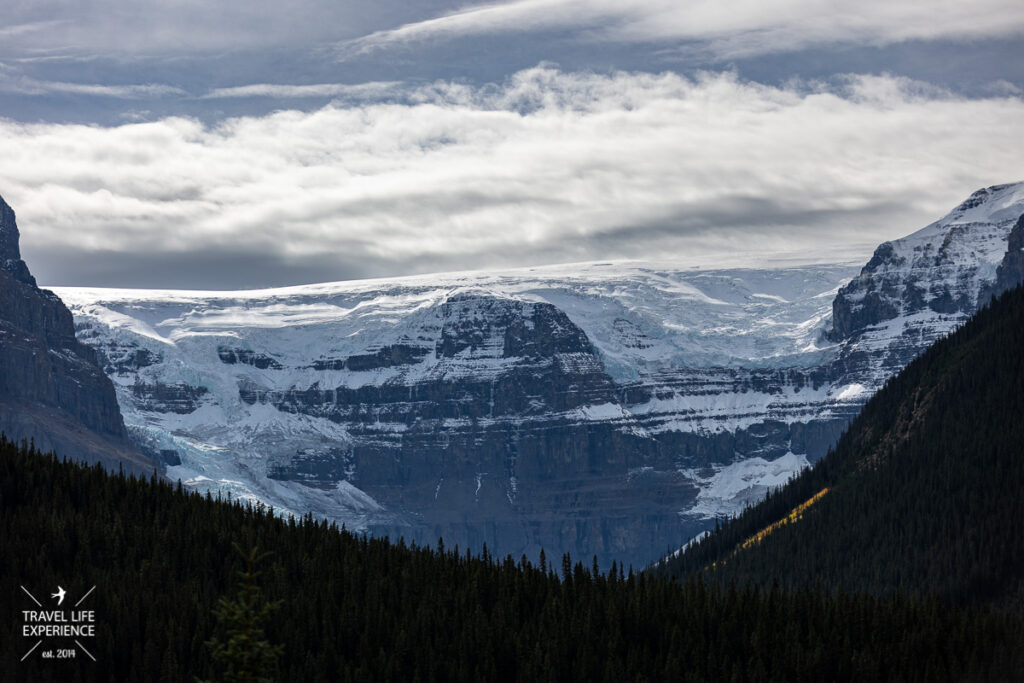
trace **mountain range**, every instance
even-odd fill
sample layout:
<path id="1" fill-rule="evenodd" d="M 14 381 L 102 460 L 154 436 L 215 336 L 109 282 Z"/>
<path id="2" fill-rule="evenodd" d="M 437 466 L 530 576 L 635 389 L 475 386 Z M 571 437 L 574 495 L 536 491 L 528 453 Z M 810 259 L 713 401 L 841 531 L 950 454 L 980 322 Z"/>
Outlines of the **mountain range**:
<path id="1" fill-rule="evenodd" d="M 698 270 L 662 263 L 619 262 L 350 282 L 239 292 L 55 289 L 74 313 L 77 337 L 95 350 L 112 381 L 132 439 L 186 486 L 266 502 L 281 511 L 324 516 L 357 529 L 429 543 L 442 536 L 450 543 L 534 556 L 542 547 L 638 564 L 708 528 L 714 518 L 736 513 L 823 456 L 867 398 L 928 345 L 955 329 L 990 296 L 1022 279 L 1024 183 L 982 188 L 941 219 L 908 237 L 881 245 L 863 268 L 842 264 L 759 270 Z"/>
<path id="2" fill-rule="evenodd" d="M 443 536 L 448 543 L 536 557 L 540 548 L 640 565 L 741 509 L 822 457 L 869 396 L 923 349 L 961 324 L 979 305 L 1024 277 L 1024 183 L 980 189 L 945 217 L 907 238 L 882 244 L 861 271 L 849 264 L 754 270 L 686 270 L 677 264 L 620 262 L 351 282 L 240 292 L 54 289 L 74 314 L 75 341 L 64 314 L 45 356 L 94 358 L 113 382 L 125 427 L 111 406 L 109 381 L 94 377 L 97 388 L 81 405 L 107 416 L 110 423 L 86 419 L 86 432 L 133 444 L 186 487 L 270 504 L 281 512 L 328 517 L 353 529 L 430 543 Z M 36 287 L 18 253 L 13 211 L 6 210 L 3 227 L 5 294 L 43 296 L 52 308 L 61 302 Z"/>
<path id="3" fill-rule="evenodd" d="M 46 456 L 0 439 L 0 597 L 0 613 L 30 615 L 29 586 L 53 587 L 73 576 L 68 593 L 85 591 L 101 620 L 94 639 L 66 640 L 68 649 L 82 648 L 78 662 L 63 662 L 35 653 L 17 618 L 0 627 L 0 667 L 8 680 L 41 682 L 190 680 L 671 681 L 1016 681 L 1023 668 L 1024 507 L 1020 444 L 1024 436 L 1024 287 L 1004 294 L 900 371 L 866 404 L 832 453 L 786 486 L 660 567 L 638 573 L 612 564 L 607 572 L 563 554 L 561 562 L 474 554 L 444 545 L 425 547 L 354 534 L 310 515 L 283 519 L 262 506 L 202 496 L 158 477 L 134 478 Z"/>

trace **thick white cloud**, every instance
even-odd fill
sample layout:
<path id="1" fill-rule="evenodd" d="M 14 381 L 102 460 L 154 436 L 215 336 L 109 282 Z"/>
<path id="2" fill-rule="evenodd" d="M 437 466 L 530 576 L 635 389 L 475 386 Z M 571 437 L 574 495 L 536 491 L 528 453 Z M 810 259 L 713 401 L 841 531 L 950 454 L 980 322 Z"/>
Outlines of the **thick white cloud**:
<path id="1" fill-rule="evenodd" d="M 551 30 L 567 31 L 595 41 L 645 42 L 650 41 L 693 41 L 721 57 L 733 57 L 798 50 L 809 46 L 836 43 L 884 45 L 911 40 L 972 40 L 984 37 L 1003 37 L 1024 34 L 1024 5 L 1017 0 L 976 0 L 972 2 L 901 0 L 864 0 L 843 4 L 830 0 L 622 0 L 513 0 L 502 2 L 472 5 L 448 14 L 371 34 L 342 45 L 344 52 L 364 52 L 392 44 L 437 39 L 461 38 L 476 34 L 517 33 Z"/>
<path id="2" fill-rule="evenodd" d="M 693 81 L 673 74 L 624 73 L 597 75 L 538 68 L 519 73 L 502 85 L 477 88 L 443 82 L 406 92 L 401 103 L 332 105 L 313 112 L 283 111 L 268 116 L 230 119 L 211 127 L 183 117 L 115 127 L 0 122 L 0 192 L 18 213 L 26 253 L 42 281 L 54 284 L 123 284 L 118 271 L 141 259 L 186 264 L 198 254 L 242 254 L 229 266 L 243 272 L 247 261 L 282 265 L 237 281 L 249 285 L 344 277 L 613 258 L 670 258 L 683 264 L 758 263 L 778 252 L 813 259 L 865 258 L 876 243 L 908 233 L 943 214 L 977 187 L 1024 178 L 1019 142 L 1024 136 L 1024 103 L 1017 96 L 964 100 L 903 78 L 850 76 L 833 88 L 806 83 L 780 88 L 739 81 L 733 74 L 706 74 Z M 201 278 L 175 280 L 172 271 L 153 274 L 152 286 L 205 286 Z"/>

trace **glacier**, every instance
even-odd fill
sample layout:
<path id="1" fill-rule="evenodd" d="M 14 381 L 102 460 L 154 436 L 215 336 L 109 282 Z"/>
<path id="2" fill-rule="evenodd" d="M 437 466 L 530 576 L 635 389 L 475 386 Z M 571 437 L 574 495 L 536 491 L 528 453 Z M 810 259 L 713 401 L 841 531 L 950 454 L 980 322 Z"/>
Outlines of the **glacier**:
<path id="1" fill-rule="evenodd" d="M 955 328 L 996 290 L 1024 209 L 1024 183 L 981 189 L 944 218 L 905 239 L 883 244 L 863 269 L 852 263 L 762 269 L 699 270 L 668 263 L 621 261 L 318 284 L 275 289 L 225 292 L 53 288 L 74 314 L 78 339 L 96 349 L 112 381 L 132 440 L 166 464 L 166 475 L 194 489 L 272 505 L 278 513 L 326 517 L 354 529 L 433 544 L 439 538 L 499 554 L 567 552 L 642 565 L 755 500 L 822 456 L 872 392 L 930 343 Z"/>

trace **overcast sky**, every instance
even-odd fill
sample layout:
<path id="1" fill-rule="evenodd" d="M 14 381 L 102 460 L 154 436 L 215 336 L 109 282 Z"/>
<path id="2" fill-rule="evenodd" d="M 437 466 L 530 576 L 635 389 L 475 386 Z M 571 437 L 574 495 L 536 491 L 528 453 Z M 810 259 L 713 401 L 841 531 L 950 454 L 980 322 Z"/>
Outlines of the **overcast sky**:
<path id="1" fill-rule="evenodd" d="M 517 0 L 475 4 L 396 0 L 220 0 L 5 0 L 0 35 L 0 193 L 18 214 L 24 254 L 39 281 L 52 285 L 241 288 L 442 271 L 615 259 L 668 259 L 684 267 L 867 259 L 876 244 L 907 234 L 940 217 L 978 187 L 1024 179 L 1024 4 L 1018 0 L 837 2 L 821 0 Z"/>

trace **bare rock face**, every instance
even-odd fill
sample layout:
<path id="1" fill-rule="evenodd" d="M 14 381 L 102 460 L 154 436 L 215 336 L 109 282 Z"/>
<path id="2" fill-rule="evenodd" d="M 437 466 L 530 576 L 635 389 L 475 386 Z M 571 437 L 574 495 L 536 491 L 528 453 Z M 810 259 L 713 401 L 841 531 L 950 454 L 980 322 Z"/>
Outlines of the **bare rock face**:
<path id="1" fill-rule="evenodd" d="M 1015 287 L 1024 282 L 1024 215 L 1022 215 L 1011 231 L 1008 239 L 1007 250 L 997 270 L 997 277 L 994 287 L 993 294 L 997 295 Z"/>
<path id="2" fill-rule="evenodd" d="M 76 339 L 72 314 L 54 293 L 39 288 L 20 255 L 18 230 L 13 210 L 0 197 L 0 430 L 13 440 L 30 439 L 42 450 L 56 450 L 59 455 L 115 467 L 120 463 L 126 470 L 146 474 L 152 472 L 153 463 L 129 444 L 112 383 L 104 374 L 92 349 Z"/>
<path id="3" fill-rule="evenodd" d="M 0 269 L 8 273 L 17 281 L 34 287 L 36 282 L 29 272 L 27 266 L 21 258 L 19 243 L 19 234 L 16 224 L 14 211 L 0 198 Z"/>

